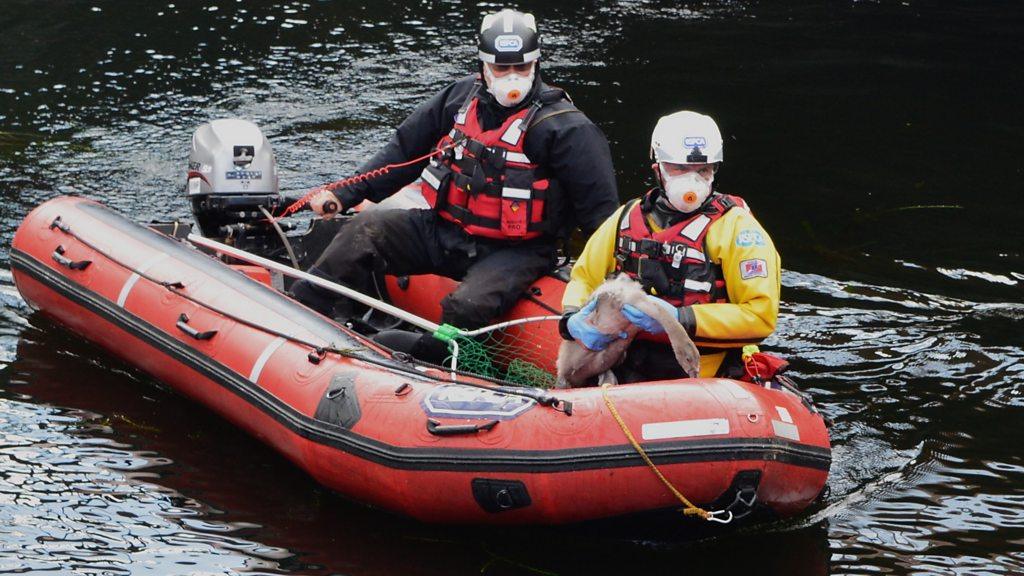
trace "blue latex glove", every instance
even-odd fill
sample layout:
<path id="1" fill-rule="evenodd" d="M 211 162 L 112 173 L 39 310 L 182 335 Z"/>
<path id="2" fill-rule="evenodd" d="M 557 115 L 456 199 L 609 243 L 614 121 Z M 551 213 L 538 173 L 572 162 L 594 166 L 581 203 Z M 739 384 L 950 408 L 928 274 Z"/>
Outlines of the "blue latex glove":
<path id="1" fill-rule="evenodd" d="M 604 350 L 613 340 L 629 338 L 625 331 L 618 334 L 605 334 L 599 331 L 591 324 L 587 320 L 596 307 L 596 300 L 592 300 L 577 312 L 569 317 L 566 325 L 573 338 L 587 348 L 594 351 Z"/>
<path id="2" fill-rule="evenodd" d="M 627 304 L 622 307 L 622 313 L 625 318 L 642 330 L 654 334 L 659 334 L 664 332 L 665 330 L 659 322 L 639 309 L 631 305 Z M 667 301 L 652 295 L 647 295 L 648 301 L 663 308 L 673 317 L 678 318 L 678 309 Z"/>

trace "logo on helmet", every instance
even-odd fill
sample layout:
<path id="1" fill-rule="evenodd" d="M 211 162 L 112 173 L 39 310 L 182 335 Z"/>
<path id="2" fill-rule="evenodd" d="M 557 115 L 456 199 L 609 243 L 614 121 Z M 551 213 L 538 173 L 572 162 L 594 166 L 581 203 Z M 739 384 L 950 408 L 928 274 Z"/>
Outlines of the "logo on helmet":
<path id="1" fill-rule="evenodd" d="M 698 147 L 703 149 L 707 147 L 706 138 L 699 136 L 684 137 L 683 143 L 685 147 L 690 148 Z"/>
<path id="2" fill-rule="evenodd" d="M 521 50 L 523 46 L 523 38 L 517 35 L 500 35 L 495 38 L 494 44 L 497 51 L 502 52 L 516 52 Z"/>

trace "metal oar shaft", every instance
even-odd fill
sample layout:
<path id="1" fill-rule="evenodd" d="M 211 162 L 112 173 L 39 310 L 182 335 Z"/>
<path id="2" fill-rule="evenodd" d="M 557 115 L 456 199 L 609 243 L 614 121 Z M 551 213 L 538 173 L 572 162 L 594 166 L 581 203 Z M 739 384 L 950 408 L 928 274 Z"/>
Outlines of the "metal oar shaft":
<path id="1" fill-rule="evenodd" d="M 319 287 L 342 295 L 407 322 L 432 333 L 439 329 L 440 325 L 379 300 L 347 287 L 285 265 L 196 234 L 189 234 L 187 238 L 193 244 L 214 250 L 237 259 L 269 269 L 277 271 L 289 277 L 305 280 Z"/>

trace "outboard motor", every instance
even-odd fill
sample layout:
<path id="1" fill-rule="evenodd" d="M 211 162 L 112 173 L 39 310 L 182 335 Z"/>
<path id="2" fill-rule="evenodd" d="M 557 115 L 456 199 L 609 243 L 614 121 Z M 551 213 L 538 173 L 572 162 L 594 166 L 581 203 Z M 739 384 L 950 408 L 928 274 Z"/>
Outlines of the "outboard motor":
<path id="1" fill-rule="evenodd" d="M 213 238 L 238 239 L 248 238 L 249 242 L 273 232 L 262 209 L 272 213 L 283 203 L 279 193 L 278 171 L 274 154 L 268 141 L 257 126 L 251 122 L 238 119 L 219 119 L 200 126 L 193 135 L 188 167 L 187 194 L 190 198 L 193 214 L 202 235 Z"/>
<path id="2" fill-rule="evenodd" d="M 275 220 L 269 216 L 279 214 L 284 205 L 297 201 L 280 195 L 277 163 L 270 143 L 254 123 L 238 119 L 218 119 L 200 126 L 193 134 L 185 191 L 190 200 L 194 220 L 200 234 L 257 255 L 304 269 L 308 267 L 333 238 L 345 219 L 316 219 L 310 222 Z M 154 228 L 169 235 L 181 235 L 183 230 L 179 222 L 151 224 Z"/>

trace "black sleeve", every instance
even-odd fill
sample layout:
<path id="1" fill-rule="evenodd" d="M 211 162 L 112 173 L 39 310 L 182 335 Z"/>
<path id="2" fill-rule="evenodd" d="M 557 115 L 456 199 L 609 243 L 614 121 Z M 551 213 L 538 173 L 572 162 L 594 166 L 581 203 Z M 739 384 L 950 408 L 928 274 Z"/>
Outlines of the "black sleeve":
<path id="1" fill-rule="evenodd" d="M 390 164 L 401 163 L 426 154 L 454 124 L 454 116 L 473 83 L 464 78 L 447 86 L 415 109 L 398 127 L 388 143 L 372 157 L 358 168 L 358 173 L 362 174 Z M 378 202 L 390 196 L 419 176 L 428 161 L 424 160 L 409 166 L 393 169 L 386 174 L 346 187 L 336 193 L 344 207 L 352 207 L 364 199 Z"/>
<path id="2" fill-rule="evenodd" d="M 609 145 L 603 132 L 581 113 L 570 113 L 551 118 L 552 124 L 563 124 L 553 131 L 548 159 L 548 167 L 566 192 L 573 219 L 588 237 L 619 207 L 618 193 Z"/>

